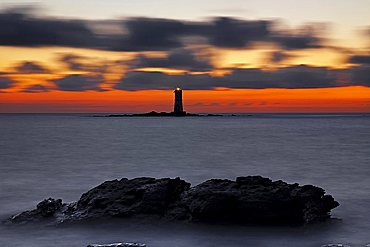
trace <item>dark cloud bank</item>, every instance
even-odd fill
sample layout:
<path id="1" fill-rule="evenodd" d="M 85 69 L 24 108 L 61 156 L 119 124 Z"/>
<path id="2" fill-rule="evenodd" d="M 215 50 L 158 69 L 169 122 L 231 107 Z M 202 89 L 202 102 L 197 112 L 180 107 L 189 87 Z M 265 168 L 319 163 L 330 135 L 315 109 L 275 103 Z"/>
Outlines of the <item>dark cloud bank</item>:
<path id="1" fill-rule="evenodd" d="M 22 92 L 33 93 L 37 93 L 48 92 L 49 90 L 48 88 L 42 85 L 38 84 L 34 85 L 33 85 L 26 88 L 22 90 Z"/>
<path id="2" fill-rule="evenodd" d="M 218 88 L 249 89 L 282 88 L 292 89 L 313 88 L 324 88 L 359 85 L 360 86 L 370 86 L 370 67 L 366 65 L 361 66 L 350 69 L 332 69 L 325 67 L 314 67 L 303 65 L 298 66 L 293 66 L 270 71 L 255 68 L 253 69 L 233 69 L 230 74 L 220 77 L 215 77 L 208 74 L 197 74 L 185 73 L 178 75 L 170 75 L 160 72 L 155 72 L 133 71 L 129 72 L 118 82 L 113 87 L 113 89 L 132 91 L 143 90 L 171 90 L 176 87 L 179 86 L 187 90 L 205 90 Z M 57 90 L 74 92 L 85 91 L 104 91 L 102 85 L 104 82 L 102 76 L 82 75 L 77 74 L 67 76 L 53 81 L 54 85 Z M 23 90 L 23 92 L 34 93 L 50 91 L 50 89 L 41 85 L 33 85 Z M 12 87 L 13 82 L 4 76 L 0 78 L 0 90 Z"/>
<path id="3" fill-rule="evenodd" d="M 24 46 L 28 47 L 41 46 L 65 46 L 72 47 L 93 48 L 98 44 L 98 40 L 96 36 L 87 26 L 85 22 L 77 20 L 63 20 L 47 18 L 42 18 L 34 16 L 27 11 L 14 11 L 11 10 L 0 13 L 0 45 L 13 46 Z"/>
<path id="4" fill-rule="evenodd" d="M 13 85 L 13 81 L 10 79 L 6 77 L 0 76 L 0 93 L 2 89 L 6 89 L 11 87 Z"/>
<path id="5" fill-rule="evenodd" d="M 370 55 L 359 55 L 351 57 L 350 62 L 356 64 L 365 64 L 370 65 Z"/>
<path id="6" fill-rule="evenodd" d="M 146 67 L 164 68 L 179 69 L 191 71 L 207 71 L 212 70 L 213 67 L 210 62 L 206 59 L 201 59 L 197 57 L 191 50 L 185 49 L 176 49 L 169 52 L 167 57 L 161 58 L 150 58 L 143 55 L 139 55 L 133 65 L 136 68 L 148 68 Z"/>
<path id="7" fill-rule="evenodd" d="M 103 82 L 103 79 L 99 76 L 95 76 L 75 75 L 70 75 L 63 78 L 55 80 L 54 82 L 58 89 L 64 91 L 87 91 L 91 90 L 96 91 L 100 91 L 102 90 L 100 86 Z"/>
<path id="8" fill-rule="evenodd" d="M 167 67 L 182 68 L 190 71 L 198 69 L 204 69 L 205 73 L 195 73 L 188 72 L 176 75 L 171 75 L 161 72 L 130 71 L 118 82 L 113 87 L 114 89 L 131 91 L 142 90 L 170 90 L 178 86 L 188 90 L 204 90 L 217 88 L 254 89 L 277 88 L 299 89 L 300 88 L 326 88 L 344 86 L 370 86 L 370 66 L 365 64 L 349 69 L 333 69 L 326 67 L 314 67 L 305 65 L 293 66 L 271 70 L 264 70 L 256 68 L 236 69 L 230 69 L 230 73 L 220 77 L 216 77 L 209 74 L 207 69 L 211 69 L 210 64 L 203 60 L 200 60 L 190 53 L 184 55 L 185 50 L 176 50 L 166 58 L 148 58 L 143 56 L 139 56 L 136 62 L 137 67 Z M 56 89 L 63 91 L 104 91 L 101 86 L 104 82 L 104 77 L 96 75 L 84 74 L 77 74 L 69 75 L 53 81 Z M 0 90 L 9 88 L 14 85 L 13 81 L 4 76 L 0 76 Z M 28 88 L 23 90 L 23 92 L 47 92 L 49 89 L 41 85 L 33 85 Z M 170 60 L 173 66 L 167 66 Z"/>
<path id="9" fill-rule="evenodd" d="M 370 71 L 369 66 L 363 66 L 351 69 L 343 70 L 336 70 L 323 67 L 313 67 L 302 65 L 283 68 L 272 71 L 267 71 L 259 69 L 234 69 L 231 74 L 220 77 L 213 77 L 208 74 L 198 74 L 196 75 L 187 73 L 180 75 L 169 75 L 159 72 L 144 72 L 136 71 L 128 73 L 122 81 L 115 85 L 115 89 L 128 90 L 159 89 L 172 89 L 177 86 L 181 86 L 185 89 L 213 89 L 218 87 L 242 89 L 243 88 L 257 89 L 272 88 L 286 88 L 290 89 L 305 88 L 324 88 L 355 85 L 370 86 Z M 346 82 L 341 81 L 343 75 L 348 78 Z"/>
<path id="10" fill-rule="evenodd" d="M 217 17 L 204 21 L 195 22 L 170 19 L 146 18 L 133 18 L 111 21 L 116 25 L 120 25 L 125 32 L 99 34 L 91 28 L 91 22 L 82 20 L 60 19 L 36 16 L 26 11 L 2 11 L 0 15 L 0 46 L 20 46 L 25 47 L 58 46 L 88 48 L 117 51 L 167 51 L 167 57 L 161 58 L 152 58 L 141 54 L 133 61 L 132 70 L 119 82 L 113 88 L 123 90 L 170 89 L 180 86 L 186 89 L 211 89 L 219 87 L 234 88 L 251 88 L 255 89 L 270 88 L 315 88 L 357 85 L 370 86 L 370 77 L 369 56 L 354 56 L 349 59 L 351 63 L 358 64 L 355 68 L 339 70 L 332 69 L 325 67 L 293 66 L 270 71 L 258 69 L 231 69 L 231 73 L 222 77 L 213 77 L 208 74 L 195 74 L 187 73 L 179 75 L 169 75 L 159 72 L 147 72 L 133 71 L 138 68 L 149 67 L 161 67 L 201 72 L 213 70 L 209 60 L 199 58 L 190 50 L 186 46 L 190 44 L 197 44 L 208 45 L 221 48 L 249 48 L 254 42 L 266 42 L 276 45 L 280 50 L 272 54 L 271 62 L 279 62 L 289 57 L 287 51 L 301 49 L 325 47 L 321 37 L 320 28 L 311 27 L 300 30 L 277 29 L 278 23 L 274 20 L 245 20 L 233 18 Z M 53 82 L 57 89 L 67 91 L 85 91 L 90 90 L 101 91 L 102 76 L 70 75 Z M 47 71 L 36 63 L 27 62 L 18 66 L 17 70 L 21 73 L 43 73 Z M 74 70 L 86 69 L 83 64 L 79 62 L 79 58 L 72 54 L 64 57 L 60 60 Z M 5 77 L 0 77 L 0 89 L 5 89 L 11 87 L 13 82 Z M 30 92 L 40 92 L 48 90 L 37 85 L 26 89 Z"/>
<path id="11" fill-rule="evenodd" d="M 37 74 L 48 73 L 48 70 L 41 65 L 37 63 L 30 61 L 26 61 L 21 63 L 14 68 L 16 73 L 29 74 Z"/>
<path id="12" fill-rule="evenodd" d="M 26 10 L 9 10 L 0 12 L 0 45 L 33 47 L 42 46 L 61 46 L 83 48 L 91 48 L 118 51 L 160 51 L 183 47 L 190 43 L 201 43 L 224 48 L 244 48 L 255 42 L 271 42 L 284 49 L 295 49 L 316 48 L 321 46 L 321 40 L 315 32 L 309 30 L 298 33 L 292 30 L 276 30 L 277 20 L 246 20 L 224 17 L 218 17 L 205 21 L 194 22 L 171 19 L 149 18 L 133 18 L 110 21 L 115 25 L 119 25 L 126 31 L 122 34 L 115 33 L 109 34 L 98 34 L 91 29 L 91 23 L 83 20 L 60 19 L 37 16 Z"/>

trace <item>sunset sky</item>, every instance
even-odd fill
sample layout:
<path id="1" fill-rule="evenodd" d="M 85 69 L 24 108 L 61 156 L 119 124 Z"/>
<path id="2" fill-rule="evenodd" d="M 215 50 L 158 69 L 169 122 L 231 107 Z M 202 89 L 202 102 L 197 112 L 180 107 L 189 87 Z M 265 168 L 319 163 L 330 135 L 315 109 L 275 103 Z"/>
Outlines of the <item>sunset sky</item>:
<path id="1" fill-rule="evenodd" d="M 0 112 L 127 112 L 172 111 L 173 89 L 177 86 L 184 88 L 184 106 L 186 111 L 193 112 L 370 112 L 370 0 L 300 0 L 196 0 L 181 1 L 159 0 L 154 1 L 144 0 L 129 1 L 123 0 L 58 0 L 36 1 L 15 0 L 0 2 Z"/>

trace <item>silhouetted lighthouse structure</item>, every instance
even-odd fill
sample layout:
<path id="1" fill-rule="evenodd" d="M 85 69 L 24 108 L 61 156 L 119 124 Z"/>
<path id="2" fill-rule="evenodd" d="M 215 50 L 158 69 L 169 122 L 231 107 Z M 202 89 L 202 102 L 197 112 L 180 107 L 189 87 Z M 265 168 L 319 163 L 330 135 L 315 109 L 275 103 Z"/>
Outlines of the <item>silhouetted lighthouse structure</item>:
<path id="1" fill-rule="evenodd" d="M 181 88 L 177 87 L 174 92 L 175 96 L 174 105 L 174 113 L 177 115 L 181 115 L 185 114 L 184 110 L 183 109 L 182 95 L 182 91 Z"/>

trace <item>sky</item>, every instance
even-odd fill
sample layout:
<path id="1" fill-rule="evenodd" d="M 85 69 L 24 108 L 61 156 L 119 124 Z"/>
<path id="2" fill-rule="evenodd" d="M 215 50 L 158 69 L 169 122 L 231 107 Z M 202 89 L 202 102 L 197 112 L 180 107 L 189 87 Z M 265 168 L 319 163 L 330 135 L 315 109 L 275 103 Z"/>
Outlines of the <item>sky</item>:
<path id="1" fill-rule="evenodd" d="M 159 0 L 155 1 L 143 0 L 130 1 L 126 0 L 62 0 L 32 1 L 19 0 L 0 2 L 0 112 L 126 112 L 171 111 L 173 102 L 173 89 L 178 86 L 184 88 L 184 106 L 186 111 L 193 112 L 370 112 L 370 0 L 347 1 L 343 0 L 257 0 L 196 0 L 181 1 Z"/>

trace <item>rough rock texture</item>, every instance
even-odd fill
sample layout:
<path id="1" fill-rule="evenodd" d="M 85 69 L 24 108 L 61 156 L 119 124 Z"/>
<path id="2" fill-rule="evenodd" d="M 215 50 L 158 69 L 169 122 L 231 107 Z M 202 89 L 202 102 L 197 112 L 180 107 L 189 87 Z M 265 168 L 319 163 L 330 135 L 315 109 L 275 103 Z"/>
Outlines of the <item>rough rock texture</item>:
<path id="1" fill-rule="evenodd" d="M 310 185 L 300 186 L 296 184 L 288 184 L 282 181 L 274 181 L 258 176 L 251 176 L 247 177 L 239 177 L 234 181 L 223 179 L 212 179 L 191 188 L 190 184 L 179 178 L 173 179 L 166 178 L 162 179 L 146 178 L 126 179 L 107 181 L 83 194 L 78 202 L 63 204 L 61 200 L 47 199 L 38 204 L 35 210 L 25 212 L 12 217 L 9 221 L 13 223 L 26 223 L 32 221 L 44 221 L 54 223 L 73 222 L 91 219 L 103 219 L 113 217 L 124 218 L 142 216 L 154 216 L 169 219 L 209 222 L 248 224 L 252 223 L 265 224 L 280 224 L 285 223 L 302 224 L 330 218 L 330 210 L 340 205 L 330 195 L 326 195 L 323 189 Z"/>
<path id="2" fill-rule="evenodd" d="M 63 207 L 62 200 L 60 199 L 55 200 L 55 199 L 50 198 L 42 201 L 38 204 L 37 203 L 36 209 L 30 211 L 26 211 L 11 217 L 10 221 L 14 223 L 22 223 L 30 221 L 36 221 L 44 219 L 52 218 L 56 213 L 61 211 L 62 207 Z"/>
<path id="3" fill-rule="evenodd" d="M 77 203 L 77 207 L 76 209 L 79 214 L 79 217 L 88 218 L 92 217 L 94 218 L 108 216 L 128 217 L 138 215 L 164 215 L 170 206 L 172 204 L 179 200 L 182 193 L 190 188 L 190 184 L 178 178 L 174 179 L 164 178 L 166 179 L 142 178 L 138 178 L 130 180 L 124 178 L 124 179 L 105 182 L 82 195 L 80 199 Z"/>
<path id="4" fill-rule="evenodd" d="M 237 222 L 241 223 L 245 222 L 256 223 L 306 223 L 322 219 L 328 218 L 328 213 L 333 208 L 339 205 L 330 195 L 326 195 L 323 189 L 310 185 L 300 186 L 297 184 L 290 185 L 282 181 L 278 181 L 274 182 L 269 179 L 258 176 L 250 177 L 239 177 L 235 181 L 216 179 L 209 180 L 199 185 L 192 188 L 184 194 L 183 200 L 189 209 L 193 220 L 200 221 L 210 221 Z"/>

